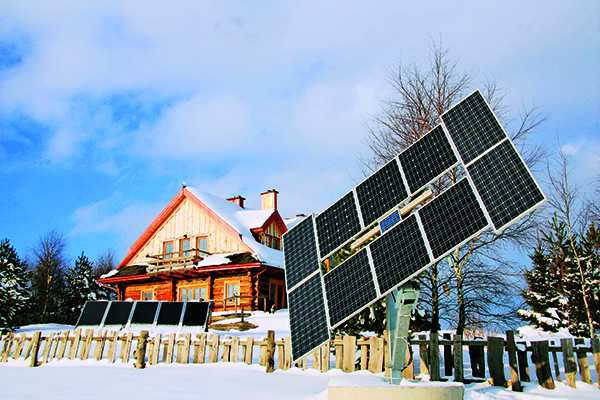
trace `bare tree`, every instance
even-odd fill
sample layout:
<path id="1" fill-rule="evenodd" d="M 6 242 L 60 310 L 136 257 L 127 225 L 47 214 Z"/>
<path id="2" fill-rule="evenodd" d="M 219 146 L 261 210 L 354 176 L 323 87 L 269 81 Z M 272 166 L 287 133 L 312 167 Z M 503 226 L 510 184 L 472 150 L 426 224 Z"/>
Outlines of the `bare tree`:
<path id="1" fill-rule="evenodd" d="M 65 242 L 64 237 L 59 233 L 52 231 L 40 239 L 38 244 L 33 250 L 33 259 L 31 264 L 33 268 L 31 275 L 33 306 L 32 315 L 31 319 L 35 322 L 45 323 L 50 321 L 61 322 L 61 316 L 60 309 L 62 296 L 64 289 L 64 275 L 67 263 L 64 256 Z"/>
<path id="2" fill-rule="evenodd" d="M 98 256 L 94 263 L 94 276 L 97 278 L 107 273 L 115 268 L 115 260 L 114 262 L 115 255 L 113 250 L 111 249 L 105 251 L 105 252 Z"/>
<path id="3" fill-rule="evenodd" d="M 431 307 L 432 330 L 439 330 L 440 320 L 452 316 L 458 333 L 462 333 L 467 325 L 477 321 L 480 325 L 494 320 L 501 321 L 499 317 L 513 315 L 518 305 L 506 308 L 507 299 L 519 294 L 510 278 L 518 275 L 517 267 L 498 256 L 499 250 L 509 242 L 520 244 L 530 241 L 529 235 L 535 225 L 535 216 L 529 216 L 500 235 L 484 234 L 471 241 L 425 272 L 421 278 L 423 302 Z M 391 80 L 396 92 L 395 98 L 385 103 L 381 114 L 370 129 L 368 143 L 373 155 L 372 159 L 364 163 L 367 170 L 372 170 L 388 161 L 428 132 L 438 124 L 440 115 L 471 91 L 472 77 L 459 71 L 455 62 L 451 61 L 441 43 L 433 47 L 430 66 L 424 69 L 417 66 L 399 68 L 398 74 Z M 521 113 L 516 129 L 510 134 L 516 144 L 522 147 L 527 137 L 543 120 L 534 108 Z M 503 105 L 503 95 L 496 83 L 485 83 L 482 92 L 500 119 L 505 119 L 507 113 Z M 464 172 L 456 168 L 433 184 L 434 191 L 438 192 L 459 180 Z M 531 164 L 541 157 L 540 148 L 525 148 L 526 161 Z M 449 265 L 452 277 L 439 274 L 444 265 Z M 478 285 L 476 278 L 486 278 L 486 285 Z M 447 290 L 441 291 L 448 285 L 452 286 L 453 294 L 449 295 Z M 503 268 L 503 273 L 495 273 L 499 268 Z M 444 317 L 440 316 L 441 311 L 445 312 Z"/>

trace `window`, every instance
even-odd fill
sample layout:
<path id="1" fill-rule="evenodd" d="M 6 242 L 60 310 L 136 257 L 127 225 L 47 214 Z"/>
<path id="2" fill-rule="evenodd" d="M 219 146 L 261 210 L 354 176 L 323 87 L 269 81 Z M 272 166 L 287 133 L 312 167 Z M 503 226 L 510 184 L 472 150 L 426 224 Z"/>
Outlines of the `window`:
<path id="1" fill-rule="evenodd" d="M 236 303 L 234 304 L 239 305 L 239 298 L 235 296 L 240 296 L 240 285 L 239 281 L 236 282 L 226 282 L 225 285 L 224 295 L 225 297 L 225 301 L 227 304 L 231 304 Z"/>
<path id="2" fill-rule="evenodd" d="M 183 257 L 188 257 L 192 255 L 191 248 L 191 243 L 189 238 L 183 238 L 185 239 L 180 239 L 179 244 L 179 255 Z"/>
<path id="3" fill-rule="evenodd" d="M 281 249 L 281 243 L 280 245 L 281 240 L 280 235 L 275 226 L 275 224 L 270 224 L 267 228 L 265 232 L 263 233 L 261 242 L 268 247 L 276 249 Z"/>
<path id="4" fill-rule="evenodd" d="M 207 286 L 192 286 L 179 289 L 179 301 L 189 301 L 187 302 L 196 301 L 207 301 Z"/>
<path id="5" fill-rule="evenodd" d="M 206 236 L 196 237 L 196 248 L 199 250 L 206 252 L 208 252 L 208 240 Z M 201 257 L 203 254 L 204 253 L 200 253 Z"/>
<path id="6" fill-rule="evenodd" d="M 142 290 L 140 296 L 140 300 L 145 301 L 149 301 L 154 300 L 154 291 L 151 289 L 147 290 Z"/>
<path id="7" fill-rule="evenodd" d="M 174 248 L 173 245 L 173 241 L 166 241 L 164 242 L 163 243 L 163 255 L 165 259 L 169 259 L 173 257 Z"/>

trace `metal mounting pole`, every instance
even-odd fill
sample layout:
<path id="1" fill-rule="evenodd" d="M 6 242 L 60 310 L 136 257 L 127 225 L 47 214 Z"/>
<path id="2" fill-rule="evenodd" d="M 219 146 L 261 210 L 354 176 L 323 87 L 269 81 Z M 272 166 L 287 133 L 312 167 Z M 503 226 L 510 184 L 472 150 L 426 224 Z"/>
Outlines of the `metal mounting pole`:
<path id="1" fill-rule="evenodd" d="M 412 313 L 416 306 L 419 293 L 418 287 L 414 283 L 409 282 L 387 295 L 386 300 L 386 314 L 388 337 L 388 342 L 390 358 L 388 367 L 391 367 L 390 384 L 399 384 L 402 380 L 402 372 L 406 367 L 406 350 L 409 343 L 408 335 L 409 331 L 409 325 Z"/>

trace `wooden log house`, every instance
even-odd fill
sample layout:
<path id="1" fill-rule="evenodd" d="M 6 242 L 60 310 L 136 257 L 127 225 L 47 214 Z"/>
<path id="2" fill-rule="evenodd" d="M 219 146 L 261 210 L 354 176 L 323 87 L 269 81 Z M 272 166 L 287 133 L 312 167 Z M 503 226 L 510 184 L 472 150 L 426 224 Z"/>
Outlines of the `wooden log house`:
<path id="1" fill-rule="evenodd" d="M 281 246 L 281 238 L 288 228 L 277 208 L 278 192 L 274 189 L 261 193 L 261 209 L 255 210 L 245 208 L 245 198 L 237 195 L 226 200 L 184 186 L 167 205 L 133 244 L 127 254 L 116 269 L 100 277 L 99 282 L 115 289 L 119 300 L 147 300 L 176 301 L 213 300 L 215 311 L 239 309 L 266 310 L 287 307 Z M 287 220 L 291 224 L 299 218 Z"/>

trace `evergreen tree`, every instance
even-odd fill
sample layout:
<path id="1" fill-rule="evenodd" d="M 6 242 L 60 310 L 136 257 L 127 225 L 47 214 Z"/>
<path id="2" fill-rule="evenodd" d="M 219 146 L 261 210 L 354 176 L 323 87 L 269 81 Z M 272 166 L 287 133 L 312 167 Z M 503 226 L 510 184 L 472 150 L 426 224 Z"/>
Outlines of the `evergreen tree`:
<path id="1" fill-rule="evenodd" d="M 27 271 L 25 266 L 18 256 L 16 251 L 7 238 L 0 242 L 0 331 L 5 330 L 13 330 L 22 318 L 22 314 L 28 306 L 29 295 L 27 285 L 28 280 Z"/>
<path id="2" fill-rule="evenodd" d="M 94 267 L 86 255 L 82 252 L 75 262 L 74 266 L 68 270 L 65 276 L 65 282 L 66 284 L 63 307 L 67 323 L 75 324 L 86 301 L 109 299 L 107 291 L 95 281 Z"/>

